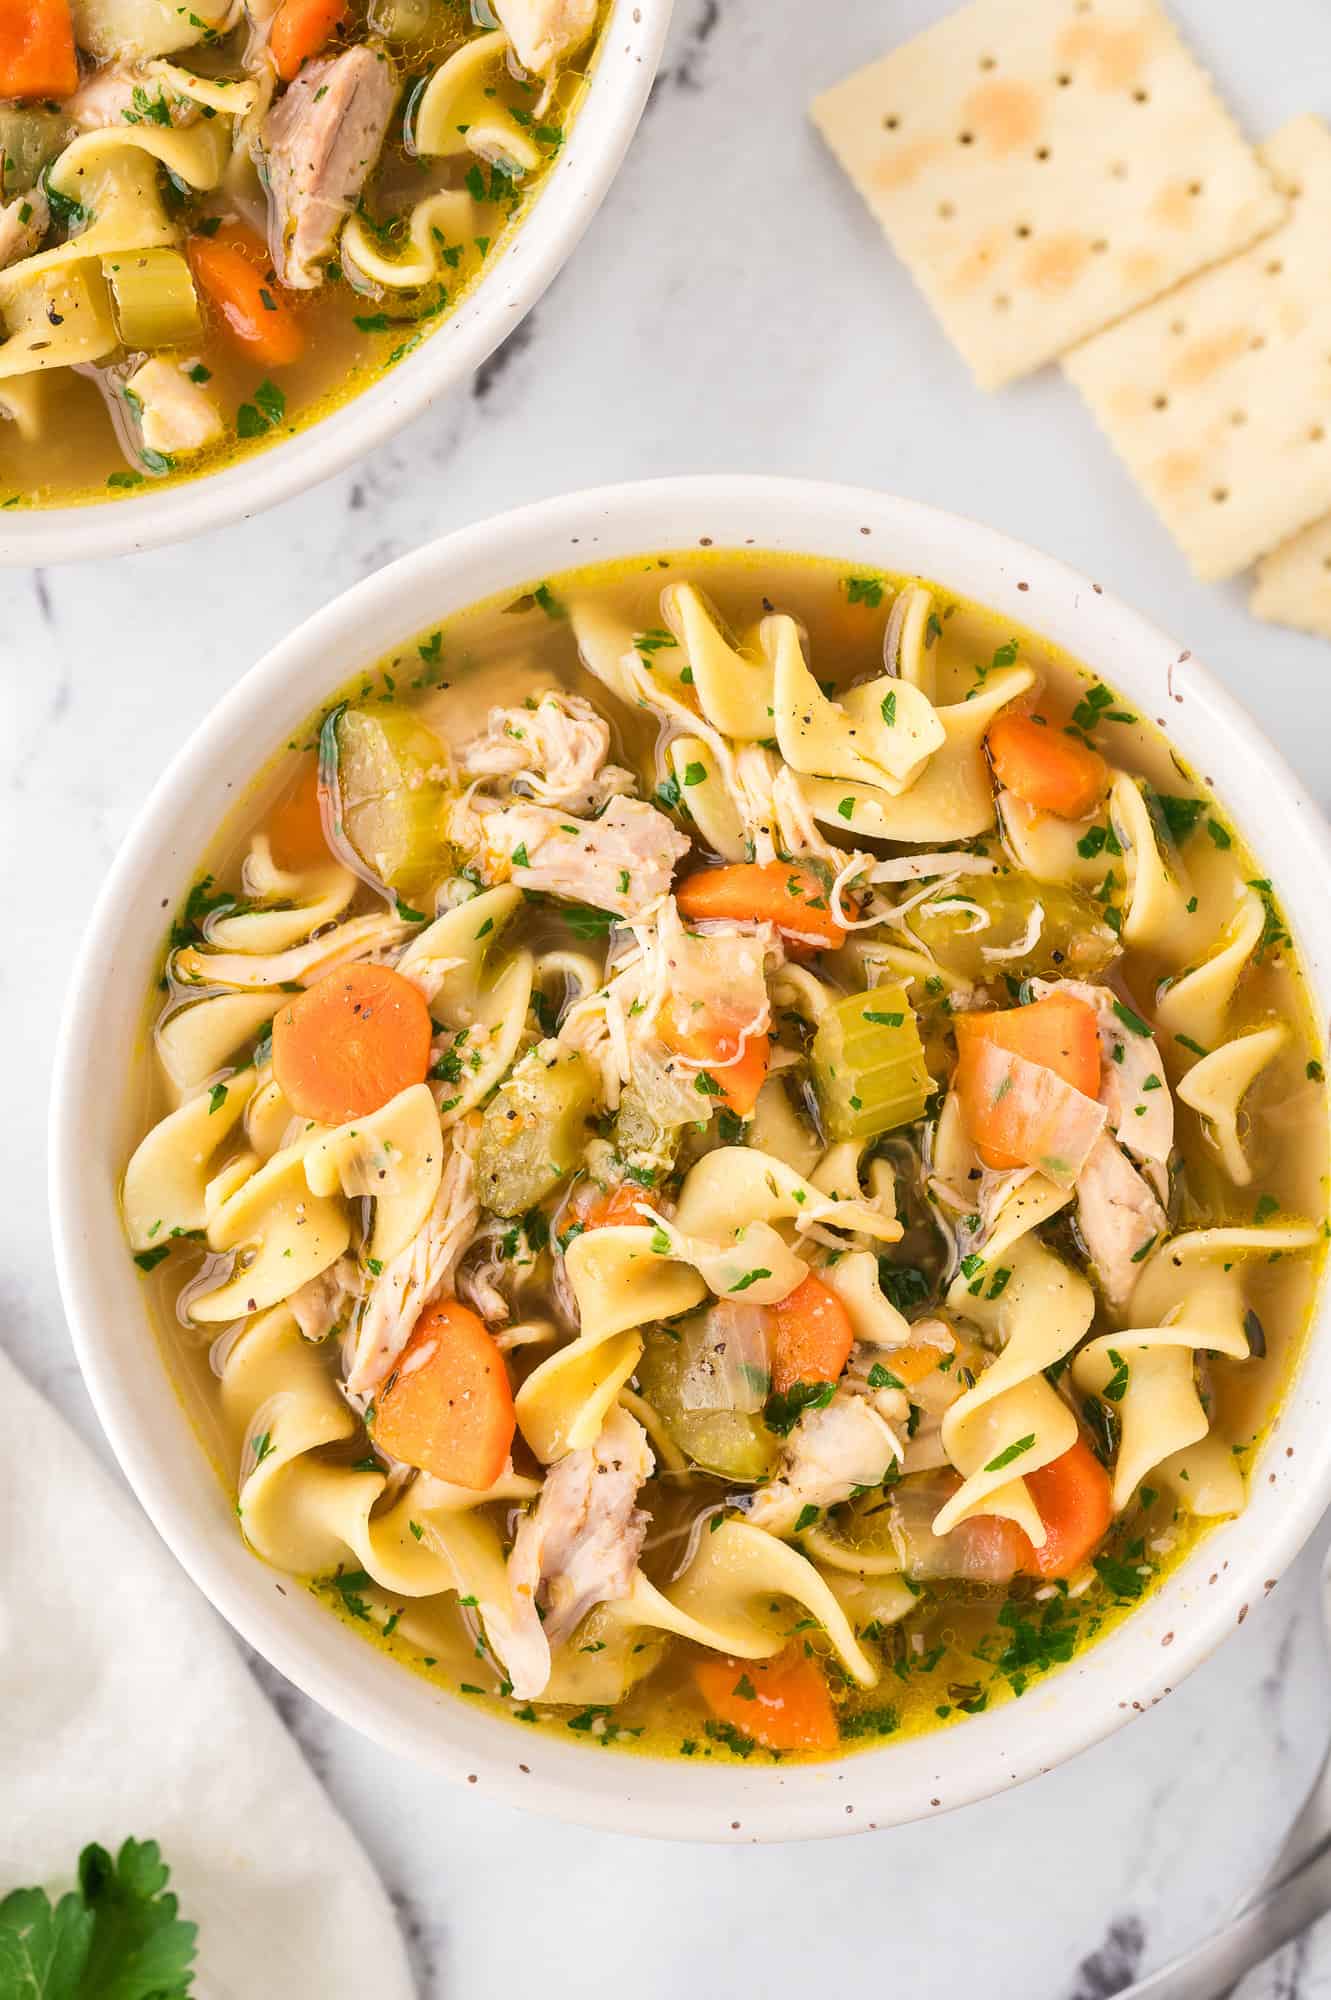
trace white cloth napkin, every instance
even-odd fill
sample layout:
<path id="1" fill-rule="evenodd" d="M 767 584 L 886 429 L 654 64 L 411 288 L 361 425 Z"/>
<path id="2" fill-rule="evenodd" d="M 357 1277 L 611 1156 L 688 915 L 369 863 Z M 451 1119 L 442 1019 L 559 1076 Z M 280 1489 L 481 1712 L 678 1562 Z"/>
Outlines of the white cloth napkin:
<path id="1" fill-rule="evenodd" d="M 71 1887 L 79 1849 L 94 1839 L 114 1853 L 126 1836 L 159 1840 L 182 1915 L 199 1923 L 195 1988 L 200 2000 L 252 2000 L 259 1992 L 302 2000 L 413 2000 L 414 1986 L 391 1907 L 363 1850 L 313 1778 L 212 1612 L 130 1500 L 114 1486 L 78 1439 L 0 1353 L 0 1725 L 5 1751 L 0 1793 L 0 1895 L 19 1886 Z"/>

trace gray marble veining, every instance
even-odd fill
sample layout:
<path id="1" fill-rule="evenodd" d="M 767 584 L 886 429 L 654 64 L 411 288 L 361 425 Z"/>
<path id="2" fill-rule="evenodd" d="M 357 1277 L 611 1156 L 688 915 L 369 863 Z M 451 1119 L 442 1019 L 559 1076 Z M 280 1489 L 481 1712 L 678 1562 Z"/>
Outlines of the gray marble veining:
<path id="1" fill-rule="evenodd" d="M 977 394 L 804 120 L 806 96 L 944 11 L 943 0 L 681 0 L 667 59 L 624 173 L 576 257 L 529 319 L 474 380 L 351 471 L 263 518 L 151 556 L 0 578 L 0 913 L 9 947 L 0 963 L 7 1130 L 0 1152 L 0 1341 L 106 1457 L 68 1346 L 49 1262 L 42 1171 L 50 1040 L 80 927 L 115 847 L 157 772 L 226 686 L 296 621 L 354 580 L 433 535 L 508 505 L 593 482 L 699 468 L 772 470 L 883 485 L 990 520 L 1088 570 L 1183 638 L 1253 709 L 1319 798 L 1331 800 L 1325 646 L 1250 622 L 1238 591 L 1196 585 L 1055 372 L 991 400 Z M 457 1793 L 361 1741 L 256 1662 L 258 1678 L 374 1856 L 398 1904 L 426 2000 L 481 2000 L 539 1985 L 546 1999 L 621 1991 L 627 1970 L 636 2000 L 739 1991 L 784 1998 L 886 1981 L 922 2000 L 982 1991 L 993 2000 L 1098 2000 L 1193 1939 L 1227 1912 L 1273 1854 L 1320 1754 L 1331 1709 L 1312 1609 L 1312 1551 L 1226 1647 L 1166 1702 L 1113 1739 L 1038 1783 L 930 1825 L 817 1846 L 710 1851 L 552 1827 Z M 1259 36 L 1243 0 L 1173 0 L 1252 133 L 1308 107 L 1331 113 L 1331 28 L 1321 0 L 1281 0 Z M 1249 1983 L 1248 2000 L 1315 2000 L 1331 1991 L 1331 1938 L 1315 1934 Z"/>

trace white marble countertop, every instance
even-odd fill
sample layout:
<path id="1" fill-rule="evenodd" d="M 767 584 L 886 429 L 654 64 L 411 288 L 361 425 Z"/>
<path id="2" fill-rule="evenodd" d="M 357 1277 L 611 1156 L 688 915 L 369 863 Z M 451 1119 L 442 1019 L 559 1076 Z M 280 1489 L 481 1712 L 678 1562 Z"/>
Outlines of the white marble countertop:
<path id="1" fill-rule="evenodd" d="M 483 375 L 353 471 L 260 519 L 186 547 L 114 562 L 0 578 L 0 925 L 11 943 L 0 979 L 7 1131 L 0 1152 L 0 1342 L 108 1458 L 69 1352 L 48 1251 L 42 1160 L 50 1046 L 76 939 L 113 850 L 157 772 L 227 684 L 295 622 L 355 579 L 435 534 L 514 503 L 600 481 L 705 469 L 799 473 L 885 486 L 989 520 L 1089 571 L 1188 643 L 1246 701 L 1322 802 L 1331 801 L 1326 644 L 1251 622 L 1239 590 L 1198 586 L 1054 373 L 990 399 L 976 392 L 804 120 L 806 97 L 946 10 L 932 0 L 680 0 L 666 67 L 623 175 L 568 270 Z M 724 1851 L 623 1839 L 549 1825 L 462 1795 L 371 1747 L 261 1667 L 259 1677 L 383 1871 L 414 1941 L 423 2000 L 480 2000 L 538 1985 L 545 2000 L 630 1989 L 637 2000 L 741 1990 L 777 1999 L 885 1978 L 923 2000 L 982 1989 L 991 2000 L 1096 2000 L 1200 1934 L 1227 1911 L 1277 1845 L 1326 1735 L 1328 1705 L 1307 1554 L 1268 1602 L 1172 1699 L 1097 1749 L 1038 1783 L 929 1825 L 816 1846 Z M 1256 16 L 1248 0 L 1171 0 L 1253 134 L 1305 108 L 1331 114 L 1331 23 L 1322 0 L 1274 0 Z M 1315 1936 L 1252 1981 L 1252 2000 L 1331 1992 L 1331 1935 Z"/>

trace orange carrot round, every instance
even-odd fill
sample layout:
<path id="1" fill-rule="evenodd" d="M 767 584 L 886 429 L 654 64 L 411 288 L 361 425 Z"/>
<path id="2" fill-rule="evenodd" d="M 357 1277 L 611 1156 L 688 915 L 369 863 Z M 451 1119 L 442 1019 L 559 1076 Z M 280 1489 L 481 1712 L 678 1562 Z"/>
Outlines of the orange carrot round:
<path id="1" fill-rule="evenodd" d="M 1001 785 L 1034 808 L 1068 819 L 1081 819 L 1093 811 L 1109 790 L 1109 768 L 1100 754 L 1052 719 L 1042 723 L 1028 713 L 1004 711 L 991 724 L 986 738 L 993 767 Z"/>
<path id="2" fill-rule="evenodd" d="M 769 921 L 779 929 L 816 940 L 819 946 L 837 947 L 845 941 L 845 931 L 832 914 L 826 888 L 815 870 L 801 863 L 737 863 L 702 871 L 686 878 L 675 891 L 679 913 L 688 920 Z"/>
<path id="3" fill-rule="evenodd" d="M 0 100 L 65 99 L 77 89 L 79 78 L 71 11 L 68 0 L 0 0 Z"/>
<path id="4" fill-rule="evenodd" d="M 1039 1549 L 1031 1545 L 1024 1566 L 1028 1572 L 1046 1578 L 1066 1578 L 1086 1562 L 1107 1532 L 1113 1517 L 1110 1477 L 1083 1439 L 1079 1439 L 1064 1454 L 1038 1470 L 1026 1475 L 1026 1482 L 1046 1530 L 1046 1541 Z"/>
<path id="5" fill-rule="evenodd" d="M 276 804 L 269 816 L 267 830 L 274 861 L 282 868 L 296 871 L 327 863 L 331 858 L 323 830 L 317 759 L 311 758 L 306 763 L 298 780 Z"/>
<path id="6" fill-rule="evenodd" d="M 699 1073 L 717 1088 L 706 1093 L 741 1117 L 749 1116 L 767 1075 L 770 1057 L 770 1036 L 763 1034 L 745 1036 L 741 1044 L 738 1026 L 729 1031 L 708 1020 L 681 1019 L 680 1010 L 668 1003 L 661 1011 L 657 1027 L 666 1045 L 699 1067 Z"/>
<path id="7" fill-rule="evenodd" d="M 303 328 L 278 287 L 267 246 L 255 232 L 237 222 L 223 224 L 214 235 L 192 234 L 186 242 L 186 252 L 196 283 L 215 307 L 233 338 L 257 361 L 274 368 L 289 365 L 299 359 L 305 345 Z"/>
<path id="8" fill-rule="evenodd" d="M 975 1058 L 985 1041 L 1053 1071 L 1067 1084 L 1091 1098 L 1099 1093 L 1101 1066 L 1098 1027 L 1094 1010 L 1080 998 L 1056 992 L 1028 1006 L 1005 1010 L 958 1014 L 955 1019 L 958 1061 L 954 1082 L 960 1098 L 965 1129 L 985 1164 L 1000 1170 L 1023 1165 L 1023 1159 L 1002 1149 L 1003 1133 L 1011 1133 L 1022 1109 L 1013 1092 L 1000 1106 L 986 1105 L 975 1085 Z"/>
<path id="9" fill-rule="evenodd" d="M 624 1181 L 607 1190 L 601 1191 L 589 1180 L 576 1191 L 571 1204 L 575 1220 L 580 1222 L 584 1231 L 617 1226 L 642 1226 L 644 1218 L 637 1212 L 637 1204 L 650 1199 L 651 1190 L 633 1182 Z"/>
<path id="10" fill-rule="evenodd" d="M 745 1661 L 724 1657 L 699 1661 L 694 1668 L 695 1683 L 713 1714 L 762 1746 L 774 1750 L 831 1751 L 840 1740 L 836 1716 L 825 1679 L 811 1658 L 789 1649 L 769 1660 Z"/>
<path id="11" fill-rule="evenodd" d="M 326 975 L 279 1011 L 273 1022 L 273 1074 L 297 1115 L 330 1126 L 370 1114 L 410 1085 L 424 1081 L 429 1065 L 432 1030 L 428 1008 L 419 990 L 399 974 L 383 966 L 353 965 Z"/>
<path id="12" fill-rule="evenodd" d="M 812 1273 L 785 1298 L 768 1308 L 772 1358 L 772 1388 L 778 1394 L 787 1392 L 797 1382 L 835 1381 L 845 1368 L 854 1338 L 851 1321 L 841 1300 Z"/>
<path id="13" fill-rule="evenodd" d="M 323 48 L 347 14 L 346 0 L 283 0 L 274 18 L 270 34 L 270 47 L 279 76 L 284 82 L 291 82 L 304 62 Z"/>
<path id="14" fill-rule="evenodd" d="M 373 1411 L 372 1432 L 375 1442 L 393 1457 L 470 1490 L 483 1491 L 495 1482 L 509 1458 L 515 1430 L 513 1397 L 503 1357 L 479 1316 L 455 1300 L 446 1300 L 428 1309 L 421 1317 Z"/>

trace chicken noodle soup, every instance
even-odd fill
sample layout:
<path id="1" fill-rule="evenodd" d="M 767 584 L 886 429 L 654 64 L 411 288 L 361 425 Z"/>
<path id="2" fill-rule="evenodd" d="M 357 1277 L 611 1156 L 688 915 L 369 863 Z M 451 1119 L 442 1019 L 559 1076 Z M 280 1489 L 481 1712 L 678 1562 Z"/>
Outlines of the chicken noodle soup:
<path id="1" fill-rule="evenodd" d="M 494 0 L 382 0 L 199 0 L 200 12 L 155 0 L 19 0 L 0 17 L 0 506 L 35 505 L 142 492 L 165 479 L 215 467 L 290 434 L 412 351 L 477 278 L 487 257 L 526 211 L 575 114 L 597 42 L 599 0 Z"/>
<path id="2" fill-rule="evenodd" d="M 124 1220 L 186 1394 L 234 1490 L 251 1548 L 420 1673 L 536 1727 L 697 1758 L 817 1756 L 958 1720 L 1023 1689 L 1130 1608 L 1213 1521 L 1234 1513 L 1296 1352 L 1319 1268 L 1326 1211 L 1326 1100 L 1320 1052 L 1276 888 L 1150 721 L 1049 646 L 934 586 L 784 557 L 709 552 L 571 573 L 458 616 L 363 674 L 285 750 L 207 861 L 166 950 L 142 1140 L 124 1179 Z"/>

